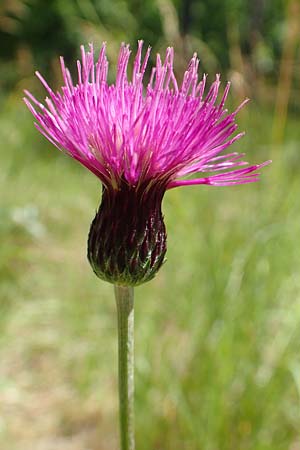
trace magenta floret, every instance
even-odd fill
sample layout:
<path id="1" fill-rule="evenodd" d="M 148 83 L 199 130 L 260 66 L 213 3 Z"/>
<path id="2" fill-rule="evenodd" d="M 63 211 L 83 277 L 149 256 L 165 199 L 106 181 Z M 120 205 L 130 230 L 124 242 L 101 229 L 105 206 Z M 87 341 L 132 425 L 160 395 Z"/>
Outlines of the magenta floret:
<path id="1" fill-rule="evenodd" d="M 129 60 L 131 52 L 128 45 L 121 44 L 115 85 L 107 82 L 108 64 L 103 43 L 97 62 L 94 61 L 94 51 L 91 43 L 88 53 L 81 47 L 82 59 L 77 61 L 78 83 L 73 82 L 69 71 L 61 57 L 61 65 L 64 82 L 61 92 L 54 93 L 40 74 L 36 74 L 48 92 L 44 105 L 38 101 L 26 90 L 25 102 L 36 119 L 36 127 L 51 142 L 77 160 L 97 176 L 106 187 L 118 189 L 124 181 L 133 187 L 152 181 L 160 181 L 167 189 L 185 185 L 204 184 L 220 186 L 253 182 L 258 180 L 257 170 L 270 162 L 245 167 L 248 163 L 239 159 L 245 155 L 236 153 L 223 154 L 224 150 L 241 137 L 244 133 L 235 134 L 237 127 L 235 120 L 236 114 L 247 101 L 246 99 L 234 112 L 230 113 L 224 108 L 229 89 L 228 82 L 221 100 L 217 103 L 220 81 L 218 74 L 205 97 L 206 75 L 198 82 L 198 60 L 196 54 L 192 58 L 184 75 L 182 85 L 178 86 L 173 69 L 174 48 L 167 48 L 164 62 L 158 54 L 148 85 L 144 86 L 143 81 L 150 53 L 149 47 L 142 61 L 143 42 L 139 41 L 131 78 L 127 74 Z M 209 175 L 193 178 L 184 177 L 204 172 Z"/>

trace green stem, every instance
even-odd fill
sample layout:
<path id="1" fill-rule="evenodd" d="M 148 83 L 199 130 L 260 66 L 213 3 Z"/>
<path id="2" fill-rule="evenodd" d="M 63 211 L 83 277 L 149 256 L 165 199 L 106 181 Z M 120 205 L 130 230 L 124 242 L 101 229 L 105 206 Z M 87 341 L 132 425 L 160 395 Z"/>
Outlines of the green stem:
<path id="1" fill-rule="evenodd" d="M 120 434 L 121 450 L 134 450 L 135 446 L 134 439 L 134 296 L 132 287 L 120 286 L 115 285 L 115 290 L 118 318 L 118 337 L 119 385 L 119 405 L 120 427 Z"/>

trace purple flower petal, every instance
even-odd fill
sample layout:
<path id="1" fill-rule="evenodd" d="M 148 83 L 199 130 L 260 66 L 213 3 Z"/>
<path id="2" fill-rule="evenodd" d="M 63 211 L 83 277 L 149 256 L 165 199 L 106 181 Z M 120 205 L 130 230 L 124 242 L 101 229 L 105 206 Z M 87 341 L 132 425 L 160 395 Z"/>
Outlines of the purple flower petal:
<path id="1" fill-rule="evenodd" d="M 90 43 L 88 52 L 81 46 L 81 61 L 77 61 L 77 84 L 73 80 L 61 57 L 61 67 L 64 83 L 60 92 L 54 93 L 40 74 L 36 74 L 50 96 L 43 105 L 26 90 L 25 102 L 37 122 L 36 127 L 49 141 L 78 161 L 96 175 L 106 187 L 117 189 L 124 181 L 133 186 L 150 183 L 154 180 L 165 184 L 166 188 L 195 184 L 226 185 L 248 183 L 258 180 L 257 171 L 269 162 L 240 169 L 246 164 L 237 153 L 221 154 L 224 150 L 241 137 L 244 133 L 234 134 L 237 128 L 235 117 L 247 99 L 231 114 L 224 107 L 230 85 L 226 85 L 221 101 L 217 103 L 221 76 L 216 76 L 205 98 L 206 75 L 198 81 L 198 61 L 196 54 L 192 57 L 179 88 L 173 70 L 174 48 L 168 48 L 164 60 L 158 55 L 147 87 L 144 82 L 145 73 L 150 53 L 149 47 L 143 60 L 142 55 L 143 42 L 139 40 L 131 78 L 127 74 L 131 52 L 128 45 L 122 44 L 119 55 L 115 84 L 107 84 L 108 64 L 103 43 L 96 63 L 94 57 L 94 49 Z M 234 170 L 201 178 L 181 180 L 185 176 L 200 172 L 218 172 L 229 168 Z"/>

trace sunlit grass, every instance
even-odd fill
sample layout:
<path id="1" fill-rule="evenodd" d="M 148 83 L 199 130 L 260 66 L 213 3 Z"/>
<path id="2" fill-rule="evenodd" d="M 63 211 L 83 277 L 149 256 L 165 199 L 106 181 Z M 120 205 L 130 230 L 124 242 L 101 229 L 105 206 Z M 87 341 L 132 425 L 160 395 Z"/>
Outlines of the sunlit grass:
<path id="1" fill-rule="evenodd" d="M 154 281 L 136 289 L 136 407 L 137 449 L 142 450 L 296 450 L 300 448 L 300 363 L 299 350 L 300 328 L 300 257 L 298 238 L 300 234 L 299 186 L 299 123 L 290 118 L 285 146 L 274 150 L 270 145 L 270 129 L 271 117 L 250 105 L 250 114 L 241 119 L 243 128 L 247 129 L 247 136 L 240 145 L 251 162 L 258 162 L 276 156 L 272 166 L 265 169 L 259 184 L 229 188 L 191 187 L 170 191 L 163 202 L 168 232 L 168 260 Z M 111 285 L 100 282 L 93 274 L 85 257 L 87 232 L 100 198 L 101 186 L 94 177 L 70 159 L 59 154 L 33 129 L 31 119 L 24 109 L 14 107 L 13 101 L 0 116 L 1 154 L 0 188 L 2 195 L 0 218 L 1 369 L 0 378 L 0 446 L 9 450 L 40 449 L 105 450 L 117 448 L 116 314 Z"/>

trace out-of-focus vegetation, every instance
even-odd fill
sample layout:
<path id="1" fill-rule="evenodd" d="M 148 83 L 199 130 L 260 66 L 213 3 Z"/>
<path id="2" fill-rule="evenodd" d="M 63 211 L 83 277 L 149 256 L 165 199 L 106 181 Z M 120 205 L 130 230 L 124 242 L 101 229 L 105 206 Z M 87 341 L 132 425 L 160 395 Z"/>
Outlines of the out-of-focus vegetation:
<path id="1" fill-rule="evenodd" d="M 223 71 L 236 72 L 237 83 L 245 84 L 244 88 L 252 93 L 257 91 L 253 87 L 253 81 L 258 79 L 267 84 L 277 79 L 282 48 L 292 22 L 299 19 L 298 2 L 293 0 L 289 9 L 288 2 L 281 0 L 209 0 L 204 1 L 194 0 L 146 0 L 142 2 L 135 0 L 63 0 L 49 0 L 46 5 L 45 0 L 2 0 L 0 25 L 1 91 L 12 90 L 21 82 L 28 83 L 36 67 L 47 76 L 57 81 L 57 56 L 63 54 L 68 62 L 73 61 L 78 52 L 78 46 L 83 42 L 94 41 L 97 45 L 104 40 L 108 42 L 108 50 L 112 59 L 116 59 L 120 40 L 134 44 L 141 37 L 157 51 L 164 49 L 166 45 L 176 46 L 177 58 L 182 57 L 181 66 L 196 49 L 200 56 L 203 70 L 210 72 Z M 294 80 L 299 81 L 300 74 L 298 70 Z M 285 20 L 288 14 L 290 21 Z"/>
<path id="2" fill-rule="evenodd" d="M 62 53 L 72 68 L 81 43 L 107 41 L 112 80 L 120 41 L 135 43 L 140 37 L 153 46 L 153 56 L 170 44 L 175 45 L 177 73 L 179 77 L 193 52 L 198 51 L 202 66 L 212 80 L 216 71 L 232 81 L 231 102 L 235 107 L 246 94 L 254 100 L 239 115 L 240 128 L 247 131 L 246 137 L 233 147 L 237 151 L 245 151 L 250 162 L 260 162 L 272 156 L 274 163 L 263 171 L 261 183 L 229 188 L 193 187 L 177 189 L 167 193 L 164 204 L 169 240 L 168 261 L 154 281 L 136 289 L 136 373 L 137 449 L 145 450 L 300 450 L 300 253 L 298 244 L 300 233 L 300 126 L 299 1 L 259 0 L 176 0 L 115 1 L 101 0 L 3 0 L 0 4 L 0 193 L 0 448 L 11 450 L 114 450 L 118 448 L 117 424 L 116 315 L 111 286 L 96 279 L 86 261 L 86 239 L 90 221 L 98 204 L 101 190 L 97 179 L 73 161 L 60 154 L 33 128 L 32 118 L 21 101 L 23 87 L 28 88 L 41 98 L 44 94 L 33 74 L 37 68 L 58 88 L 60 81 L 58 57 Z"/>

